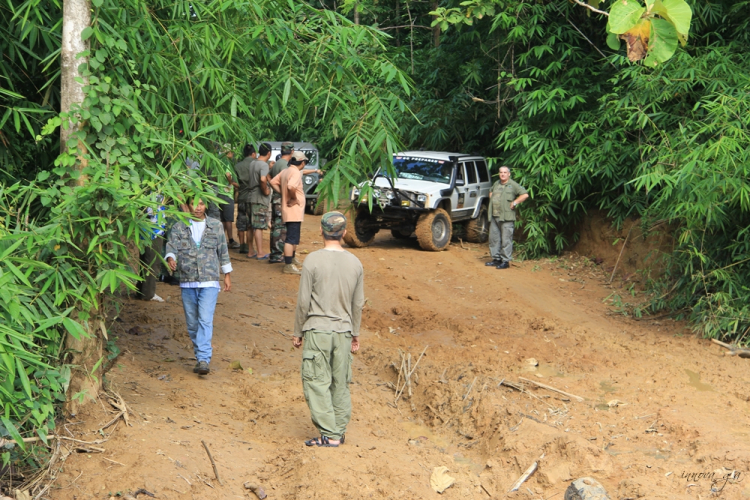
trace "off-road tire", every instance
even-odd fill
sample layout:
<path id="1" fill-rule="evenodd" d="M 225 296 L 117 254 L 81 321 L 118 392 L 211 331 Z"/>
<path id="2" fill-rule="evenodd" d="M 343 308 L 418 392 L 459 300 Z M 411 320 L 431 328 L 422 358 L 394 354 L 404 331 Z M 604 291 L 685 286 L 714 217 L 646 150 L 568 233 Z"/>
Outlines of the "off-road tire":
<path id="1" fill-rule="evenodd" d="M 430 251 L 441 251 L 447 248 L 451 240 L 452 234 L 452 224 L 450 215 L 443 209 L 437 209 L 419 217 L 416 228 L 417 239 L 422 249 Z"/>
<path id="2" fill-rule="evenodd" d="M 321 216 L 326 213 L 326 211 L 325 202 L 319 201 L 318 203 L 314 205 L 313 212 L 313 214 L 317 216 Z"/>
<path id="3" fill-rule="evenodd" d="M 368 246 L 372 243 L 379 229 L 370 228 L 366 229 L 362 228 L 362 224 L 367 222 L 370 217 L 370 213 L 367 207 L 359 207 L 352 211 L 347 218 L 347 224 L 346 233 L 343 239 L 348 246 L 356 248 L 360 248 Z M 359 231 L 356 230 L 359 226 Z"/>
<path id="4" fill-rule="evenodd" d="M 476 219 L 472 219 L 466 223 L 466 237 L 467 241 L 475 243 L 484 243 L 488 240 L 489 226 L 490 228 L 489 221 L 487 206 L 482 206 Z"/>
<path id="5" fill-rule="evenodd" d="M 397 229 L 392 229 L 391 232 L 392 236 L 396 239 L 405 240 L 405 239 L 409 239 L 411 237 L 411 233 L 407 234 L 403 233 L 401 230 Z"/>

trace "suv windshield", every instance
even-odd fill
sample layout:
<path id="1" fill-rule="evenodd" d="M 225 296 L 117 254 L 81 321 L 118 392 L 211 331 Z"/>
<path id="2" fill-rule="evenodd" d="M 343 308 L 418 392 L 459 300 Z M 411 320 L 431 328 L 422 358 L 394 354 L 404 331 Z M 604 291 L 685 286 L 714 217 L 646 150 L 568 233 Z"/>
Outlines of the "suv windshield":
<path id="1" fill-rule="evenodd" d="M 393 166 L 398 178 L 421 180 L 443 183 L 447 184 L 450 183 L 453 167 L 452 163 L 447 161 L 421 158 L 394 156 Z"/>
<path id="2" fill-rule="evenodd" d="M 307 166 L 312 167 L 316 167 L 317 169 L 318 159 L 318 151 L 316 150 L 304 149 L 300 149 L 309 159 Z"/>

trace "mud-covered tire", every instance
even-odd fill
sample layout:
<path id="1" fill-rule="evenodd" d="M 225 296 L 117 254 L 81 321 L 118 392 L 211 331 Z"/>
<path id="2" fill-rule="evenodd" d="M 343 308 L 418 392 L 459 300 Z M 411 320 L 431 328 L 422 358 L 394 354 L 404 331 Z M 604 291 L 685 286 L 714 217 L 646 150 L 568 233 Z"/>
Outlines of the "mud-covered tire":
<path id="1" fill-rule="evenodd" d="M 444 209 L 435 209 L 437 210 L 421 215 L 417 223 L 416 232 L 417 238 L 421 248 L 430 251 L 441 251 L 447 248 L 451 240 L 452 234 L 452 224 L 450 216 Z"/>
<path id="2" fill-rule="evenodd" d="M 324 202 L 320 202 L 315 205 L 314 206 L 313 210 L 313 214 L 317 216 L 322 216 L 326 211 L 325 203 Z"/>
<path id="3" fill-rule="evenodd" d="M 370 245 L 378 232 L 378 228 L 368 228 L 362 227 L 368 222 L 370 217 L 370 213 L 367 207 L 360 207 L 351 212 L 347 218 L 347 224 L 346 233 L 343 239 L 348 246 L 356 248 L 362 248 Z"/>
<path id="4" fill-rule="evenodd" d="M 466 237 L 467 241 L 475 243 L 484 243 L 488 240 L 489 226 L 489 220 L 487 207 L 483 206 L 480 210 L 478 217 L 467 222 L 466 225 Z"/>
<path id="5" fill-rule="evenodd" d="M 392 236 L 396 239 L 405 240 L 405 239 L 409 239 L 411 237 L 411 233 L 407 234 L 403 232 L 399 229 L 392 229 L 391 232 Z"/>

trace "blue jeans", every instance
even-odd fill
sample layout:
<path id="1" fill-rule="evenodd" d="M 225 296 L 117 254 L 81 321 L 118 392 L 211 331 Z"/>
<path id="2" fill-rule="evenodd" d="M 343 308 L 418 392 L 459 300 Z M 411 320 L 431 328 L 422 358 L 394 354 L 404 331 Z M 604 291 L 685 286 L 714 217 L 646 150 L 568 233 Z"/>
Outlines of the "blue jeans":
<path id="1" fill-rule="evenodd" d="M 213 317 L 220 288 L 181 288 L 181 292 L 187 327 L 190 338 L 193 343 L 195 356 L 198 361 L 210 362 L 212 355 L 212 347 Z"/>

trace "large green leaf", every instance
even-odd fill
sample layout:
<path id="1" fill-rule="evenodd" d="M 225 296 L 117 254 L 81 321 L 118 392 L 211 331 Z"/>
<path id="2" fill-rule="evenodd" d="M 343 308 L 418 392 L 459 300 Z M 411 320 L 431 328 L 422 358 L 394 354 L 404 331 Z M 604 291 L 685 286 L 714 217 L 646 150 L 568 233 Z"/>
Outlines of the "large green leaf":
<path id="1" fill-rule="evenodd" d="M 670 59 L 676 50 L 678 43 L 677 32 L 674 26 L 668 21 L 661 19 L 653 19 L 651 23 L 651 35 L 649 43 L 649 55 L 654 57 L 657 61 L 663 63 Z"/>
<path id="2" fill-rule="evenodd" d="M 661 0 L 662 3 L 669 20 L 673 23 L 678 33 L 686 36 L 689 32 L 692 16 L 692 10 L 688 3 L 684 0 Z"/>
<path id="3" fill-rule="evenodd" d="M 606 40 L 608 46 L 613 50 L 617 51 L 619 50 L 621 46 L 621 42 L 618 35 L 614 33 L 609 33 Z"/>
<path id="4" fill-rule="evenodd" d="M 610 13 L 608 25 L 611 33 L 621 34 L 631 29 L 637 24 L 645 11 L 645 7 L 641 6 L 636 0 L 619 0 L 613 4 Z"/>

